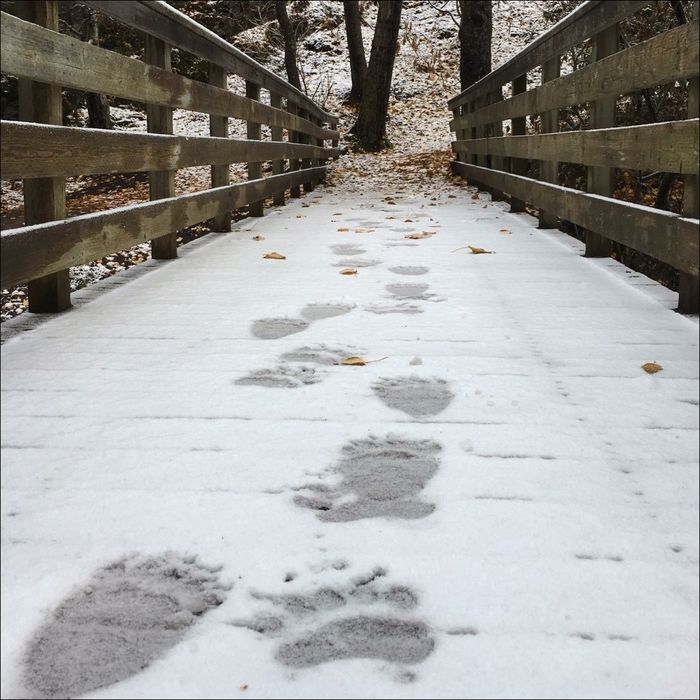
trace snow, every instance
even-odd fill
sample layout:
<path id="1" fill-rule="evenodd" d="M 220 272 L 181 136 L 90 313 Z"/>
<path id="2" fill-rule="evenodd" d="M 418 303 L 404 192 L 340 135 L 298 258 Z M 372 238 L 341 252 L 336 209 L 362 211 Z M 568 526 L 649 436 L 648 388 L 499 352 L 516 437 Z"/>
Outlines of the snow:
<path id="1" fill-rule="evenodd" d="M 380 187 L 360 197 L 323 187 L 297 201 L 186 245 L 177 261 L 146 263 L 76 293 L 76 309 L 40 323 L 29 313 L 3 324 L 2 651 L 2 697 L 37 697 L 38 670 L 26 653 L 41 638 L 61 670 L 70 662 L 56 648 L 66 640 L 88 651 L 104 615 L 130 640 L 135 633 L 129 604 L 144 606 L 143 631 L 161 656 L 117 684 L 96 688 L 108 674 L 88 668 L 87 698 L 211 697 L 698 697 L 698 322 L 669 311 L 676 296 L 613 262 L 583 259 L 576 241 L 559 232 L 535 230 L 532 216 L 506 213 L 504 205 L 454 185 L 431 198 L 396 195 L 396 205 L 387 204 Z M 201 566 L 225 600 L 211 609 L 162 578 L 166 563 L 185 587 Z M 270 319 L 303 319 L 302 330 L 270 340 L 253 335 L 254 322 Z M 363 250 L 355 257 L 380 261 L 351 276 L 339 275 L 338 260 L 354 257 L 346 244 Z M 327 364 L 345 353 L 379 361 L 358 367 Z M 283 386 L 235 383 L 263 369 Z M 428 285 L 403 300 L 386 289 L 395 284 Z M 104 581 L 121 595 L 109 611 L 103 607 Z M 318 363 L 293 361 L 300 348 L 308 348 L 319 357 Z M 155 596 L 173 617 L 157 617 L 147 598 Z M 431 227 L 437 235 L 409 242 L 403 236 Z M 428 267 L 423 275 L 406 276 L 391 269 Z M 640 366 L 655 360 L 664 369 L 648 376 Z M 107 566 L 133 553 L 122 574 Z M 411 397 L 427 390 L 430 400 L 417 408 Z M 465 245 L 483 247 L 494 254 L 472 255 Z M 107 632 L 98 641 L 109 651 L 115 644 Z M 288 259 L 263 260 L 272 249 Z"/>

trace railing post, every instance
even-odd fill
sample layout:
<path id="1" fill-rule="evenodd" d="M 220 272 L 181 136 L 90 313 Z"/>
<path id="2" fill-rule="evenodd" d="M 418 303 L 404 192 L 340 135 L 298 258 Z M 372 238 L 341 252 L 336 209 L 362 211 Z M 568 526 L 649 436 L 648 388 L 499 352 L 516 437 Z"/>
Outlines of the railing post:
<path id="1" fill-rule="evenodd" d="M 147 63 L 166 70 L 171 70 L 171 47 L 163 41 L 150 35 L 146 35 L 144 59 Z M 148 132 L 173 135 L 173 126 L 172 109 L 147 103 L 146 107 Z M 150 200 L 156 200 L 175 196 L 175 171 L 154 171 L 149 174 L 149 184 Z M 153 259 L 172 259 L 177 257 L 177 233 L 173 232 L 151 240 L 151 253 Z"/>
<path id="2" fill-rule="evenodd" d="M 491 138 L 499 138 L 503 136 L 503 130 L 502 121 L 498 121 L 487 124 L 487 135 Z M 490 154 L 486 158 L 487 163 L 487 167 L 497 170 L 503 170 L 503 164 L 504 160 L 502 156 Z M 489 103 L 493 104 L 503 100 L 502 89 L 500 86 L 498 89 L 493 91 L 490 95 Z M 503 193 L 495 189 L 491 189 L 492 200 L 497 201 L 503 199 Z"/>
<path id="3" fill-rule="evenodd" d="M 31 225 L 65 218 L 65 178 L 27 178 L 23 181 L 25 225 Z M 18 80 L 19 120 L 56 125 L 62 125 L 62 100 L 61 87 L 27 80 Z M 70 308 L 70 271 L 65 269 L 28 282 L 29 311 L 35 313 L 58 312 Z M 54 1 L 23 1 L 16 4 L 17 15 L 23 19 L 55 31 L 59 30 L 58 3 Z"/>
<path id="4" fill-rule="evenodd" d="M 294 143 L 299 143 L 301 140 L 299 132 L 288 130 L 288 141 Z M 299 114 L 299 107 L 288 99 L 287 102 L 287 111 L 292 114 L 297 115 Z M 289 158 L 289 170 L 294 171 L 300 169 L 300 160 L 296 158 Z M 301 195 L 301 189 L 299 185 L 297 185 L 290 188 L 290 198 L 299 198 Z"/>
<path id="5" fill-rule="evenodd" d="M 273 141 L 281 142 L 283 139 L 283 131 L 282 127 L 271 126 L 271 137 Z M 283 159 L 272 159 L 272 171 L 273 175 L 283 174 Z M 280 95 L 270 91 L 270 103 L 272 107 L 279 109 L 282 107 L 282 99 Z M 273 201 L 274 205 L 284 206 L 285 202 L 285 193 L 283 189 L 273 195 Z"/>
<path id="6" fill-rule="evenodd" d="M 247 139 L 260 140 L 261 136 L 261 125 L 255 121 L 247 120 Z M 246 97 L 258 101 L 260 100 L 260 86 L 253 82 L 246 80 Z M 247 167 L 249 180 L 254 180 L 262 177 L 262 163 L 249 162 Z M 263 200 L 250 203 L 249 208 L 249 215 L 255 217 L 263 217 Z"/>
<path id="7" fill-rule="evenodd" d="M 592 129 L 615 127 L 615 117 L 616 97 L 605 97 L 591 102 L 590 111 L 591 116 L 590 125 Z M 615 24 L 594 36 L 592 40 L 592 62 L 600 60 L 618 51 L 619 24 Z M 614 170 L 605 166 L 588 167 L 588 192 L 608 197 L 612 197 L 614 190 Z M 612 251 L 612 242 L 598 232 L 586 231 L 586 240 L 585 257 L 609 257 Z"/>
<path id="8" fill-rule="evenodd" d="M 213 188 L 223 186 L 230 184 L 230 173 L 229 164 L 211 165 L 211 184 Z M 224 116 L 218 116 L 209 114 L 210 126 L 210 136 L 228 138 L 228 118 Z M 218 88 L 227 89 L 227 75 L 225 69 L 215 64 L 209 63 L 209 83 Z M 231 212 L 225 212 L 213 219 L 213 226 L 218 231 L 230 231 L 231 227 Z"/>
<path id="9" fill-rule="evenodd" d="M 539 176 L 540 180 L 558 185 L 558 161 L 539 161 Z M 541 133 L 559 132 L 559 109 L 546 111 L 541 114 Z M 545 62 L 541 67 L 542 75 L 542 84 L 558 78 L 560 74 L 560 57 L 558 56 Z M 539 213 L 539 229 L 557 228 L 557 216 L 553 213 L 540 208 Z"/>
<path id="10" fill-rule="evenodd" d="M 527 175 L 528 163 L 527 159 L 517 158 L 510 158 L 510 170 L 512 174 L 521 175 Z M 511 135 L 517 136 L 526 134 L 526 116 L 512 118 Z M 516 77 L 512 82 L 512 94 L 516 95 L 527 91 L 527 74 Z M 521 212 L 525 211 L 525 202 L 521 200 L 511 196 L 510 207 L 510 212 Z"/>
<path id="11" fill-rule="evenodd" d="M 303 189 L 305 193 L 312 192 L 314 189 L 313 181 L 303 182 Z M 308 134 L 304 134 L 300 137 L 300 141 L 305 144 L 312 144 L 312 137 Z M 301 168 L 306 169 L 311 167 L 311 158 L 305 158 L 301 160 Z M 298 115 L 307 120 L 311 120 L 311 116 L 308 111 L 300 110 Z"/>
<path id="12" fill-rule="evenodd" d="M 700 277 L 682 272 L 679 276 L 679 300 L 678 311 L 682 313 L 690 313 L 697 314 L 700 310 Z M 698 183 L 698 175 L 683 175 L 684 186 L 683 215 L 687 217 L 700 218 L 700 209 Z M 688 81 L 688 119 L 699 118 L 699 80 L 696 76 Z M 695 0 L 692 4 L 692 20 L 698 19 L 700 15 L 699 1 Z"/>

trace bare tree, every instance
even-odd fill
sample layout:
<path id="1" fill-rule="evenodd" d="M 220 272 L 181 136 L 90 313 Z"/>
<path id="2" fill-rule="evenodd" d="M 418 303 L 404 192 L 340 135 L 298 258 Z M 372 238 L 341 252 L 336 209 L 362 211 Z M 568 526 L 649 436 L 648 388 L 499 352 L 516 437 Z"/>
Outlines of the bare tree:
<path id="1" fill-rule="evenodd" d="M 355 103 L 361 100 L 367 72 L 367 66 L 361 30 L 361 14 L 358 0 L 344 0 L 344 14 L 348 45 L 352 84 L 349 99 Z"/>
<path id="2" fill-rule="evenodd" d="M 285 0 L 276 0 L 275 5 L 276 15 L 283 38 L 284 44 L 285 66 L 289 83 L 301 91 L 301 85 L 297 62 L 297 49 L 296 32 L 288 16 Z"/>
<path id="3" fill-rule="evenodd" d="M 368 70 L 357 120 L 351 130 L 357 137 L 364 150 L 378 151 L 385 145 L 386 123 L 394 62 L 397 51 L 402 4 L 399 0 L 380 0 L 376 26 L 374 34 Z"/>
<path id="4" fill-rule="evenodd" d="M 458 6 L 461 19 L 459 32 L 460 52 L 460 80 L 461 90 L 464 90 L 491 71 L 492 8 L 491 0 L 458 0 Z"/>
<path id="5" fill-rule="evenodd" d="M 107 96 L 102 94 L 88 92 L 86 95 L 86 102 L 88 113 L 88 123 L 91 128 L 112 129 L 109 100 Z M 98 45 L 99 41 L 99 28 L 96 11 L 86 7 L 86 17 L 84 27 L 84 40 L 91 44 Z"/>

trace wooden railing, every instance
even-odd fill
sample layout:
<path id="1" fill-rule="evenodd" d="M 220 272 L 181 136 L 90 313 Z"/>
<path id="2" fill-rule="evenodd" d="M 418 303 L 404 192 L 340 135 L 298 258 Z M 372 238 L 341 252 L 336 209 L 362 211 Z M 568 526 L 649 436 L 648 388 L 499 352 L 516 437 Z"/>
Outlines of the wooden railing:
<path id="1" fill-rule="evenodd" d="M 691 21 L 624 50 L 619 49 L 619 22 L 647 6 L 650 2 L 587 1 L 507 62 L 447 102 L 454 116 L 450 126 L 458 138 L 452 143 L 456 156 L 452 171 L 498 195 L 508 193 L 512 211 L 524 211 L 526 203 L 539 209 L 540 228 L 557 227 L 557 219 L 565 219 L 586 230 L 586 256 L 610 256 L 612 240 L 677 268 L 680 278 L 679 311 L 694 313 L 698 312 L 698 79 L 699 69 L 697 1 Z M 633 91 L 688 80 L 688 119 L 626 127 L 615 127 L 617 97 Z M 682 174 L 684 179 L 683 215 L 613 199 L 615 168 L 646 170 Z M 590 130 L 559 132 L 559 109 L 590 102 Z M 580 69 L 560 77 L 562 53 L 589 38 L 592 44 L 592 62 Z M 558 185 L 559 162 L 587 165 L 587 192 Z M 527 90 L 527 72 L 540 68 L 542 84 Z M 527 135 L 526 118 L 540 115 L 540 133 Z M 529 175 L 533 161 L 538 161 L 539 180 Z M 512 96 L 504 100 L 503 87 L 512 83 Z M 504 137 L 503 120 L 511 120 L 510 134 Z"/>
<path id="2" fill-rule="evenodd" d="M 150 239 L 154 259 L 176 258 L 177 230 L 212 219 L 219 230 L 229 230 L 232 210 L 248 205 L 251 216 L 263 216 L 263 199 L 272 197 L 275 204 L 284 204 L 286 189 L 295 198 L 325 176 L 325 161 L 338 155 L 337 117 L 324 111 L 307 96 L 210 31 L 163 2 L 93 1 L 86 4 L 146 34 L 144 62 L 59 34 L 57 1 L 16 2 L 18 16 L 1 13 L 1 72 L 19 79 L 19 121 L 2 121 L 1 156 L 3 180 L 24 178 L 25 226 L 1 233 L 1 281 L 3 289 L 28 281 L 30 312 L 59 311 L 70 306 L 69 267 L 87 263 Z M 150 172 L 150 202 L 72 217 L 65 218 L 65 176 L 121 173 Z M 62 87 L 145 103 L 149 134 L 62 126 Z M 210 114 L 210 137 L 190 137 L 173 135 L 173 108 Z M 212 189 L 175 196 L 174 176 L 177 169 L 210 164 Z M 209 62 L 209 82 L 196 81 L 172 72 L 170 62 L 172 46 Z M 229 117 L 247 121 L 247 140 L 228 138 Z M 248 163 L 248 181 L 230 185 L 229 167 L 233 163 Z M 228 73 L 245 78 L 245 97 L 227 89 Z M 273 176 L 262 177 L 262 162 L 271 161 Z M 271 141 L 261 140 L 261 124 L 271 127 Z M 269 92 L 269 106 L 261 101 L 261 89 Z"/>

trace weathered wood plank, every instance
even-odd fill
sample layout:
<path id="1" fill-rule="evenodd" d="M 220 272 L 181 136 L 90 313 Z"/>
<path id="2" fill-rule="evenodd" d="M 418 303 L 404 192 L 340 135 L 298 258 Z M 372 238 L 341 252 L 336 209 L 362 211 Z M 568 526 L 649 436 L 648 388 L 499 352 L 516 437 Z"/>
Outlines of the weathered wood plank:
<path id="1" fill-rule="evenodd" d="M 310 179 L 320 180 L 324 177 L 326 168 L 321 167 L 308 171 L 297 171 L 194 193 L 32 226 L 4 231 L 0 236 L 0 284 L 6 287 L 100 258 L 110 253 L 128 248 L 152 237 L 214 218 L 224 212 L 234 210 Z"/>
<path id="2" fill-rule="evenodd" d="M 697 314 L 700 310 L 700 276 L 681 272 L 679 278 L 679 302 L 678 311 L 682 313 L 690 313 Z M 683 211 L 684 216 L 696 218 L 700 217 L 700 207 L 697 168 L 694 175 L 684 175 L 684 188 Z M 700 90 L 699 81 L 697 77 L 690 80 L 688 84 L 688 119 L 697 119 L 700 112 Z M 692 17 L 697 20 L 700 16 L 700 2 L 695 0 L 692 4 Z M 695 161 L 696 166 L 698 157 L 696 148 Z"/>
<path id="3" fill-rule="evenodd" d="M 573 46 L 640 10 L 652 3 L 647 1 L 621 1 L 597 0 L 582 3 L 579 7 L 528 45 L 511 59 L 459 94 L 449 100 L 448 105 L 451 109 L 503 85 L 552 58 L 560 55 Z"/>
<path id="4" fill-rule="evenodd" d="M 209 137 L 192 137 L 149 134 L 35 124 L 3 120 L 0 124 L 0 158 L 2 162 L 2 175 L 4 179 L 70 176 L 158 170 L 174 170 L 187 167 L 246 162 L 262 162 L 278 158 L 300 157 L 309 154 L 322 159 L 336 157 L 339 150 L 286 142 L 255 141 Z"/>
<path id="5" fill-rule="evenodd" d="M 284 170 L 284 164 L 282 158 L 274 158 L 271 163 L 273 175 L 281 174 Z M 282 107 L 282 98 L 278 93 L 270 92 L 270 102 L 271 106 L 281 110 Z M 278 127 L 271 127 L 271 137 L 273 141 L 283 142 L 283 130 Z M 278 192 L 273 195 L 273 203 L 278 206 L 285 206 L 285 191 Z"/>
<path id="6" fill-rule="evenodd" d="M 500 189 L 535 206 L 556 212 L 562 218 L 593 231 L 604 231 L 607 237 L 669 264 L 682 271 L 697 275 L 700 232 L 700 222 L 696 219 L 683 218 L 673 213 L 533 180 L 526 177 L 486 169 L 458 161 L 452 161 L 453 172 Z"/>
<path id="7" fill-rule="evenodd" d="M 256 180 L 262 177 L 262 166 L 260 162 L 249 162 L 247 168 L 248 180 Z M 250 140 L 260 140 L 261 136 L 261 128 L 260 124 L 249 120 L 247 123 L 247 138 Z M 260 86 L 250 81 L 246 81 L 246 97 L 256 101 L 260 101 Z M 255 217 L 262 217 L 264 213 L 264 204 L 262 200 L 251 202 L 249 206 L 249 215 Z"/>
<path id="8" fill-rule="evenodd" d="M 303 189 L 305 193 L 310 192 L 314 190 L 314 185 L 313 181 L 303 182 Z M 311 159 L 307 158 L 301 159 L 301 169 L 309 169 L 312 165 Z M 306 135 L 302 135 L 301 139 L 303 143 L 309 144 L 312 140 Z M 308 112 L 302 110 L 301 116 L 308 119 L 309 115 Z"/>
<path id="9" fill-rule="evenodd" d="M 699 142 L 698 133 L 699 119 L 691 119 L 674 122 L 664 122 L 636 126 L 534 135 L 460 141 L 453 142 L 454 150 L 461 154 L 486 153 L 503 156 L 543 160 L 547 162 L 560 161 L 586 165 L 680 173 L 698 173 Z"/>
<path id="10" fill-rule="evenodd" d="M 526 175 L 528 168 L 528 160 L 524 159 L 511 157 L 510 162 L 510 172 L 517 175 Z M 511 134 L 514 136 L 526 135 L 526 116 L 519 116 L 511 120 Z M 527 76 L 524 74 L 513 79 L 512 90 L 513 95 L 517 95 L 525 92 L 527 88 Z M 525 211 L 526 198 L 521 199 L 512 196 L 510 202 L 510 212 L 521 212 Z"/>
<path id="11" fill-rule="evenodd" d="M 590 122 L 592 129 L 615 127 L 616 96 L 605 96 L 590 103 Z M 596 62 L 615 53 L 618 49 L 619 39 L 619 25 L 615 24 L 596 34 L 592 39 L 591 61 Z M 587 172 L 587 190 L 592 193 L 612 197 L 614 190 L 614 169 L 602 166 L 589 166 Z M 585 238 L 585 256 L 590 257 L 609 257 L 612 253 L 612 241 L 600 232 L 586 231 Z"/>
<path id="12" fill-rule="evenodd" d="M 65 180 L 61 177 L 42 177 L 41 179 L 27 180 L 23 183 L 25 224 L 30 225 L 65 218 Z M 62 124 L 62 99 L 60 86 L 20 79 L 18 84 L 19 118 L 49 124 Z M 29 282 L 28 287 L 29 311 L 35 313 L 58 312 L 71 307 L 69 269 L 65 268 Z M 24 19 L 56 31 L 59 25 L 58 2 L 19 2 L 16 9 Z"/>
<path id="13" fill-rule="evenodd" d="M 173 135 L 173 117 L 171 108 L 147 103 L 146 107 L 147 117 L 147 127 L 149 132 L 169 135 Z M 167 71 L 171 70 L 171 47 L 159 39 L 148 35 L 145 38 L 145 62 Z M 175 196 L 175 170 L 149 172 L 149 193 L 151 201 Z M 151 254 L 154 259 L 172 259 L 177 257 L 177 236 L 176 229 L 181 227 L 175 227 L 172 231 L 151 241 Z"/>
<path id="14" fill-rule="evenodd" d="M 297 143 L 301 143 L 303 137 L 297 131 L 290 130 L 288 133 L 288 138 L 290 142 Z M 301 160 L 297 158 L 291 158 L 289 161 L 289 170 L 292 171 L 299 170 L 301 166 Z M 299 110 L 298 106 L 288 99 L 286 108 L 289 113 L 297 115 Z M 299 198 L 301 195 L 301 190 L 300 186 L 296 185 L 290 188 L 290 198 Z"/>
<path id="15" fill-rule="evenodd" d="M 550 159 L 539 159 L 539 178 L 543 181 L 558 184 L 558 173 L 560 156 Z M 541 134 L 559 132 L 559 110 L 550 110 L 541 113 L 540 117 Z M 561 65 L 560 56 L 556 56 L 544 62 L 541 67 L 542 83 L 546 83 L 559 77 Z M 538 224 L 540 229 L 556 228 L 558 223 L 556 215 L 543 209 L 539 209 Z"/>
<path id="16" fill-rule="evenodd" d="M 211 165 L 211 184 L 212 188 L 230 185 L 230 163 Z M 215 137 L 228 138 L 228 117 L 210 115 L 210 136 Z M 209 63 L 208 67 L 210 84 L 223 89 L 227 89 L 227 72 L 217 64 Z M 212 221 L 213 228 L 218 231 L 230 231 L 231 225 L 231 212 L 225 212 Z"/>
<path id="17" fill-rule="evenodd" d="M 145 103 L 255 121 L 259 123 L 290 128 L 322 138 L 338 138 L 338 132 L 320 127 L 311 122 L 231 92 L 159 68 L 23 21 L 6 13 L 2 13 L 1 36 L 3 50 L 0 56 L 0 67 L 3 73 L 33 80 L 39 80 L 69 88 L 105 94 Z"/>
<path id="18" fill-rule="evenodd" d="M 698 76 L 700 58 L 698 21 L 693 21 L 652 38 L 578 70 L 502 102 L 493 104 L 451 122 L 450 127 L 454 131 L 501 119 L 506 119 L 560 108 L 633 92 L 647 87 L 665 84 Z"/>
<path id="19" fill-rule="evenodd" d="M 226 70 L 257 84 L 284 97 L 288 97 L 303 105 L 312 113 L 327 123 L 337 125 L 338 117 L 326 112 L 317 105 L 306 95 L 238 49 L 198 23 L 164 2 L 142 2 L 116 0 L 112 1 L 92 1 L 84 3 L 113 17 L 132 27 L 157 37 L 181 49 L 220 66 Z"/>

